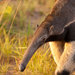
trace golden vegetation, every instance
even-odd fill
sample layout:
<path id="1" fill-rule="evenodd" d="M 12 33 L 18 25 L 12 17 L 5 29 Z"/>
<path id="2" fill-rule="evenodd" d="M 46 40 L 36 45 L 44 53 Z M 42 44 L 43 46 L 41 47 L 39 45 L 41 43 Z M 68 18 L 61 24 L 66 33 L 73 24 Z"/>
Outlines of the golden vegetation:
<path id="1" fill-rule="evenodd" d="M 49 13 L 52 6 L 53 6 L 54 0 L 47 0 L 49 1 L 43 0 L 5 0 L 3 3 L 1 0 L 0 5 L 0 74 L 3 75 L 30 75 L 28 74 L 33 75 L 46 75 L 53 74 L 55 69 L 55 64 L 54 62 L 51 54 L 50 51 L 48 44 L 45 45 L 40 48 L 35 54 L 32 58 L 27 66 L 26 70 L 23 73 L 19 72 L 18 68 L 21 58 L 22 60 L 23 55 L 29 44 L 31 40 L 31 36 L 32 37 L 37 24 L 40 24 L 44 17 Z"/>

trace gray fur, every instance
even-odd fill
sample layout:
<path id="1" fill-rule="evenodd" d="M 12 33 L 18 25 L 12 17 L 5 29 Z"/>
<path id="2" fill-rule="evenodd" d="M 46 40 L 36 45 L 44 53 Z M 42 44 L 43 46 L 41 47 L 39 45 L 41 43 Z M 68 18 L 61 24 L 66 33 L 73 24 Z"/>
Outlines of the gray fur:
<path id="1" fill-rule="evenodd" d="M 64 45 L 63 44 L 62 42 L 64 42 L 65 41 L 64 38 L 66 36 L 66 30 L 65 27 L 69 23 L 72 21 L 75 20 L 75 0 L 57 0 L 52 10 L 51 10 L 50 14 L 45 19 L 37 29 L 32 40 L 31 44 L 29 46 L 25 53 L 22 62 L 21 62 L 20 69 L 21 71 L 24 71 L 25 68 L 26 68 L 26 66 L 33 55 L 39 47 L 45 43 L 50 41 L 54 41 L 54 43 L 56 43 L 57 46 L 57 44 L 56 41 L 60 41 L 61 45 L 60 46 L 63 46 L 61 50 L 59 50 L 61 48 L 58 46 L 58 49 L 57 50 L 54 49 L 50 51 L 54 51 L 55 52 L 57 51 L 57 53 L 53 56 L 56 57 L 58 55 L 57 53 L 59 52 L 60 55 L 59 55 L 59 58 L 55 58 L 55 60 L 57 60 L 57 62 L 63 62 L 61 61 L 62 60 L 61 54 L 62 55 L 62 52 L 65 51 L 63 49 L 65 44 L 65 42 Z M 58 66 L 57 67 L 59 67 L 59 64 L 61 64 L 61 63 L 58 63 Z M 61 51 L 62 49 L 63 51 Z M 64 63 L 65 64 L 65 62 Z M 73 49 L 72 49 L 73 50 Z M 61 53 L 60 53 L 61 52 Z M 63 56 L 64 57 L 64 56 Z M 57 60 L 58 59 L 58 60 Z M 61 60 L 60 59 L 61 59 Z M 58 70 L 57 71 L 58 71 Z"/>
<path id="2" fill-rule="evenodd" d="M 66 26 L 65 30 L 68 30 L 68 34 L 67 34 L 67 37 L 66 37 L 67 39 L 65 39 L 70 41 L 66 41 L 64 45 L 64 50 L 63 53 L 61 55 L 58 63 L 57 69 L 56 69 L 56 75 L 58 75 L 58 71 L 60 73 L 60 75 L 63 75 L 61 74 L 63 70 L 64 71 L 65 70 L 68 71 L 69 73 L 72 73 L 73 71 L 75 71 L 75 22 L 69 25 Z M 70 39 L 70 40 L 69 40 Z"/>

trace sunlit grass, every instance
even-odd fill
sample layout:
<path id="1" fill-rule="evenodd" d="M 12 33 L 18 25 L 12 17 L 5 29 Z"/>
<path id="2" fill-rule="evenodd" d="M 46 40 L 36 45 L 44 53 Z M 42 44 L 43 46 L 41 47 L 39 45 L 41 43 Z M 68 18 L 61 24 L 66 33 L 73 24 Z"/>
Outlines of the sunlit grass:
<path id="1" fill-rule="evenodd" d="M 7 5 L 5 9 L 0 11 L 0 20 L 1 18 L 0 27 L 0 73 L 6 73 L 11 70 L 10 69 L 11 67 L 13 71 L 13 75 L 17 74 L 18 75 L 22 75 L 20 74 L 27 75 L 47 75 L 51 74 L 53 75 L 55 68 L 56 65 L 55 64 L 50 51 L 48 44 L 47 44 L 43 46 L 39 49 L 38 50 L 33 56 L 28 64 L 26 69 L 23 73 L 19 72 L 18 67 L 20 63 L 21 59 L 22 60 L 24 53 L 26 50 L 31 41 L 32 36 L 33 32 L 33 26 L 31 26 L 31 21 L 27 20 L 28 18 L 26 14 L 28 12 L 32 13 L 37 8 L 35 7 L 39 5 L 40 2 L 40 5 L 43 5 L 44 1 L 43 3 L 42 0 L 25 0 L 19 4 L 21 4 L 18 8 L 19 0 L 17 0 L 14 4 L 12 1 Z M 41 15 L 44 13 L 40 11 Z M 1 8 L 3 6 L 1 5 L 0 5 Z M 14 67 L 11 66 L 13 65 Z M 3 12 L 4 10 L 4 14 Z M 33 16 L 32 14 L 31 16 Z M 11 25 L 11 29 L 10 27 Z M 1 16 L 2 15 L 4 16 Z"/>
<path id="2" fill-rule="evenodd" d="M 7 69 L 12 65 L 8 64 L 2 64 L 4 65 L 0 65 L 0 73 L 5 73 L 9 70 Z"/>

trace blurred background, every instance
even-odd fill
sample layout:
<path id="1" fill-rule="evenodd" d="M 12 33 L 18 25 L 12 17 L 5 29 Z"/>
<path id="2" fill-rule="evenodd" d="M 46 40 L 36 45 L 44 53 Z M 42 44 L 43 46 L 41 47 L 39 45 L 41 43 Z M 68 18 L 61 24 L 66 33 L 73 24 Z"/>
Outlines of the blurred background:
<path id="1" fill-rule="evenodd" d="M 21 61 L 23 57 L 24 53 L 28 46 L 31 41 L 31 39 L 34 33 L 37 28 L 37 25 L 41 25 L 40 24 L 50 12 L 50 11 L 53 6 L 55 2 L 55 0 L 0 0 L 0 75 L 53 75 L 56 67 L 56 65 L 52 57 L 49 46 L 48 44 L 43 45 L 34 55 L 31 59 L 27 66 L 26 70 L 22 73 L 23 72 L 19 72 L 18 68 Z"/>

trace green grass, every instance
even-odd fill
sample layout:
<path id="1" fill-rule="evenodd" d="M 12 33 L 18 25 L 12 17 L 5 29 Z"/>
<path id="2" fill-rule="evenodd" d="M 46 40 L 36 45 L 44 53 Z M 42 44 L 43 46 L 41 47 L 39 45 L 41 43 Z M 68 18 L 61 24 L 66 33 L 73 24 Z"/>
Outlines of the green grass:
<path id="1" fill-rule="evenodd" d="M 22 60 L 24 53 L 26 50 L 31 41 L 32 36 L 34 32 L 34 29 L 36 29 L 34 25 L 32 27 L 31 23 L 32 19 L 30 20 L 29 21 L 28 17 L 32 17 L 33 18 L 34 16 L 30 14 L 36 14 L 34 13 L 37 8 L 40 4 L 41 7 L 43 5 L 44 7 L 44 2 L 41 0 L 25 0 L 22 2 L 19 1 L 21 0 L 16 0 L 14 4 L 12 1 L 10 2 L 9 3 L 4 10 L 2 8 L 0 11 L 0 20 L 1 18 L 0 27 L 0 74 L 3 75 L 1 74 L 5 75 L 4 74 L 6 75 L 6 73 L 11 72 L 11 75 L 13 74 L 14 75 L 30 75 L 28 74 L 33 75 L 50 75 L 48 74 L 53 75 L 54 73 L 54 69 L 55 71 L 56 64 L 55 64 L 50 51 L 48 44 L 46 44 L 39 49 L 38 50 L 33 56 L 28 64 L 26 69 L 23 73 L 19 72 L 18 67 L 20 63 L 21 59 Z M 42 11 L 39 11 L 38 15 L 39 14 L 43 15 L 43 12 Z M 0 5 L 0 8 L 5 7 L 4 4 L 2 5 Z M 46 6 L 48 4 L 47 2 Z M 28 11 L 29 13 L 29 14 L 27 13 Z M 34 19 L 33 19 L 34 21 L 36 20 Z"/>

